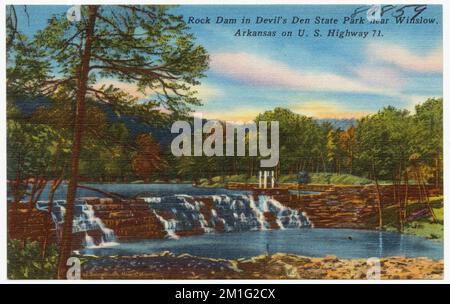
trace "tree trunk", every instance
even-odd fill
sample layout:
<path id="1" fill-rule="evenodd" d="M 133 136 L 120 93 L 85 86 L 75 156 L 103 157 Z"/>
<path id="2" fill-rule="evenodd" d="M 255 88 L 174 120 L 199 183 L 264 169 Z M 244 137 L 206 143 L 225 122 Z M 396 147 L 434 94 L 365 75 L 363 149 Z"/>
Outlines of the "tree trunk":
<path id="1" fill-rule="evenodd" d="M 353 174 L 353 151 L 351 151 L 350 154 L 350 161 L 349 168 L 350 166 L 349 170 L 350 168 L 349 173 L 352 174 Z"/>
<path id="2" fill-rule="evenodd" d="M 54 195 L 56 191 L 60 185 L 63 179 L 61 177 L 55 180 L 54 180 L 49 193 L 48 210 L 48 216 L 45 220 L 45 236 L 44 241 L 42 245 L 42 250 L 41 255 L 43 260 L 45 257 L 49 242 L 49 236 L 52 224 L 52 215 L 53 209 Z"/>
<path id="3" fill-rule="evenodd" d="M 33 206 L 32 201 L 33 203 L 33 198 L 37 190 L 37 182 L 36 177 L 34 178 L 33 179 L 31 191 L 29 195 L 28 204 L 28 208 L 31 209 L 32 209 Z"/>
<path id="4" fill-rule="evenodd" d="M 375 173 L 375 166 L 372 160 L 372 174 L 375 181 L 376 188 L 378 201 L 378 207 L 379 225 L 379 229 L 381 230 L 383 226 L 382 206 L 381 198 L 381 194 L 379 186 L 378 179 Z"/>
<path id="5" fill-rule="evenodd" d="M 399 232 L 403 232 L 404 228 L 403 217 L 403 207 L 401 193 L 401 167 L 396 173 L 394 176 L 395 179 L 394 184 L 394 192 L 395 202 L 398 208 L 398 218 L 399 226 L 398 228 Z"/>
<path id="6" fill-rule="evenodd" d="M 400 210 L 400 209 L 398 197 L 397 192 L 397 185 L 394 175 L 392 178 L 393 193 L 393 197 L 394 205 L 397 206 L 398 216 L 398 220 L 400 224 Z M 397 228 L 400 233 L 401 231 L 400 225 Z"/>
<path id="7" fill-rule="evenodd" d="M 436 223 L 437 221 L 434 211 L 430 203 L 428 191 L 426 188 L 426 186 L 424 180 L 420 171 L 418 171 L 419 185 L 420 188 L 422 184 L 424 196 L 429 210 L 434 222 Z"/>
<path id="8" fill-rule="evenodd" d="M 436 154 L 435 167 L 436 165 L 435 172 L 436 175 L 435 180 L 435 186 L 438 190 L 439 189 L 441 188 L 440 177 L 440 153 L 439 150 Z"/>
<path id="9" fill-rule="evenodd" d="M 377 177 L 376 179 L 375 177 L 376 191 L 377 189 L 378 206 L 379 224 L 379 229 L 381 230 L 383 226 L 383 221 L 382 208 L 381 195 L 379 186 Z"/>
<path id="10" fill-rule="evenodd" d="M 43 190 L 46 184 L 46 183 L 45 179 L 37 177 L 33 177 L 33 183 L 31 192 L 29 196 L 28 206 L 26 218 L 26 223 L 29 223 L 36 203 L 42 193 Z M 25 237 L 23 240 L 23 246 L 25 247 L 27 241 Z"/>
<path id="11" fill-rule="evenodd" d="M 91 4 L 88 9 L 89 13 L 86 29 L 86 37 L 84 49 L 80 64 L 78 79 L 78 88 L 76 100 L 77 104 L 74 129 L 71 163 L 69 182 L 67 191 L 66 210 L 62 233 L 58 265 L 58 271 L 57 275 L 58 279 L 66 279 L 67 271 L 67 260 L 71 257 L 72 243 L 72 229 L 74 202 L 77 188 L 79 159 L 81 148 L 81 142 L 83 133 L 85 114 L 86 110 L 85 106 L 87 86 L 91 55 L 91 47 L 94 30 L 97 11 L 97 6 Z"/>
<path id="12" fill-rule="evenodd" d="M 11 185 L 13 196 L 13 206 L 15 210 L 17 209 L 18 205 L 21 199 L 20 188 L 22 183 L 21 170 L 18 170 L 17 175 L 16 173 L 16 178 L 14 182 L 12 182 L 12 187 Z"/>
<path id="13" fill-rule="evenodd" d="M 326 172 L 326 163 L 323 155 L 321 151 L 320 153 L 321 159 L 322 160 L 323 172 Z"/>
<path id="14" fill-rule="evenodd" d="M 422 189 L 420 185 L 419 178 L 417 171 L 417 168 L 414 168 L 415 171 L 413 171 L 414 173 L 414 177 L 416 181 L 416 185 L 418 190 L 418 203 L 422 203 L 423 202 L 422 195 Z"/>
<path id="15" fill-rule="evenodd" d="M 405 221 L 407 217 L 408 199 L 408 189 L 409 179 L 407 170 L 406 169 L 404 174 L 405 188 L 404 205 L 403 217 Z"/>

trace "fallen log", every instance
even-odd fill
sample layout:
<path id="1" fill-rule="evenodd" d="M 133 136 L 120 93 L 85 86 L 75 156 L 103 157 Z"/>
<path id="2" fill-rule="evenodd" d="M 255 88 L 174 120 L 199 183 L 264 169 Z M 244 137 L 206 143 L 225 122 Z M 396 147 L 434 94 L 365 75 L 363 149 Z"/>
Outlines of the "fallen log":
<path id="1" fill-rule="evenodd" d="M 110 198 L 121 199 L 126 199 L 126 197 L 122 195 L 116 193 L 104 191 L 96 188 L 84 185 L 80 185 L 80 184 L 76 187 L 79 188 L 84 189 L 92 191 L 97 192 Z"/>

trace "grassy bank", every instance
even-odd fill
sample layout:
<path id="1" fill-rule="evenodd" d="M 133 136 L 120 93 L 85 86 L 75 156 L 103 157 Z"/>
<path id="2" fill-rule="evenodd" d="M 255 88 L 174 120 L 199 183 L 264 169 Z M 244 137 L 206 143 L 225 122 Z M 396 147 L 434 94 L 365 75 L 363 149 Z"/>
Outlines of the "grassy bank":
<path id="1" fill-rule="evenodd" d="M 323 184 L 346 185 L 359 185 L 370 184 L 373 182 L 366 178 L 353 175 L 349 174 L 323 173 L 310 173 L 310 184 Z M 280 177 L 279 182 L 284 183 L 293 183 L 297 182 L 297 177 L 294 173 L 290 175 L 285 175 Z"/>
<path id="2" fill-rule="evenodd" d="M 438 220 L 434 223 L 432 217 L 426 217 L 406 223 L 404 226 L 404 233 L 432 239 L 436 239 L 443 240 L 444 228 L 444 218 L 443 197 L 441 196 L 429 198 L 435 215 Z M 397 206 L 391 206 L 383 210 L 384 229 L 387 231 L 398 231 L 399 224 L 398 211 Z M 426 205 L 415 202 L 409 202 L 408 214 L 426 208 Z"/>
<path id="3" fill-rule="evenodd" d="M 311 184 L 323 184 L 346 185 L 361 185 L 370 184 L 373 182 L 366 178 L 348 174 L 322 173 L 310 173 L 309 175 Z M 233 175 L 224 177 L 218 176 L 214 177 L 210 180 L 201 178 L 197 186 L 202 187 L 224 187 L 227 182 L 258 183 L 258 178 L 255 176 L 249 178 L 247 175 Z M 288 175 L 282 175 L 278 180 L 279 183 L 293 183 L 297 182 L 297 175 L 293 174 Z"/>

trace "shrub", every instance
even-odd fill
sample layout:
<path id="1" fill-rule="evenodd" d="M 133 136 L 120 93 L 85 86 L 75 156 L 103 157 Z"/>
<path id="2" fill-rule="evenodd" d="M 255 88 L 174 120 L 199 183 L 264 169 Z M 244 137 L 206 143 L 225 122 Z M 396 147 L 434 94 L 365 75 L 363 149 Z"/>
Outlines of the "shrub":
<path id="1" fill-rule="evenodd" d="M 58 254 L 56 246 L 49 246 L 46 256 L 42 259 L 40 246 L 38 242 L 27 242 L 25 246 L 23 246 L 22 241 L 16 240 L 8 241 L 7 262 L 8 279 L 53 279 L 55 275 L 57 267 Z"/>
<path id="2" fill-rule="evenodd" d="M 286 175 L 281 175 L 279 178 L 278 182 L 283 183 L 296 183 L 297 181 L 297 176 L 294 174 L 288 174 Z"/>
<path id="3" fill-rule="evenodd" d="M 311 173 L 311 183 L 316 184 L 324 184 L 347 185 L 361 185 L 370 184 L 373 182 L 366 178 L 352 175 L 348 174 L 339 174 L 341 175 L 330 173 Z"/>

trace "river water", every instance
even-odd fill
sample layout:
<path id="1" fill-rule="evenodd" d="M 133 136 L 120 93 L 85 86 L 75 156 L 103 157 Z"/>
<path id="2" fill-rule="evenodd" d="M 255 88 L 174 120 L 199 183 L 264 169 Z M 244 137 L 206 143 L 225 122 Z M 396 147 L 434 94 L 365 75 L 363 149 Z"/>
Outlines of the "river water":
<path id="1" fill-rule="evenodd" d="M 106 248 L 83 249 L 80 253 L 102 256 L 121 255 L 135 255 L 156 253 L 164 251 L 169 251 L 176 254 L 187 253 L 197 256 L 229 259 L 246 258 L 263 254 L 280 252 L 312 257 L 321 257 L 329 255 L 334 255 L 340 258 L 362 258 L 395 256 L 418 257 L 428 257 L 434 259 L 442 259 L 443 255 L 442 242 L 428 240 L 418 237 L 394 233 L 345 229 L 327 229 L 303 228 L 297 229 L 254 231 L 216 234 L 206 234 L 198 236 L 184 237 L 177 240 L 145 240 L 121 243 L 117 246 Z"/>
<path id="2" fill-rule="evenodd" d="M 249 191 L 239 191 L 216 188 L 196 188 L 189 184 L 123 184 L 86 184 L 104 191 L 117 193 L 130 198 L 145 191 L 144 197 L 164 225 L 168 234 L 171 238 L 159 240 L 142 240 L 130 242 L 121 242 L 115 246 L 89 246 L 81 250 L 81 254 L 91 254 L 100 256 L 150 254 L 164 251 L 168 251 L 179 254 L 184 253 L 205 257 L 230 259 L 248 257 L 269 253 L 281 252 L 316 257 L 334 255 L 340 258 L 363 258 L 392 256 L 427 257 L 440 260 L 443 256 L 443 243 L 414 236 L 384 232 L 344 229 L 316 229 L 311 227 L 306 215 L 284 207 L 278 202 L 267 197 L 253 197 Z M 186 198 L 211 197 L 214 201 L 214 209 L 210 211 L 212 215 L 209 221 L 205 220 L 200 210 L 203 206 L 201 200 L 191 204 L 187 203 Z M 177 230 L 189 230 L 198 222 L 208 233 L 201 235 L 177 238 Z M 270 230 L 262 215 L 266 211 L 277 216 L 277 222 L 282 229 Z M 98 193 L 80 188 L 77 193 L 77 197 L 103 196 Z M 223 221 L 226 233 L 218 233 L 209 227 L 215 226 L 212 221 Z M 66 193 L 66 185 L 62 185 L 55 195 L 55 199 L 64 200 Z M 85 222 L 100 223 L 93 213 L 85 212 L 89 216 L 81 217 Z M 161 216 L 163 210 L 172 212 L 176 219 L 168 221 Z M 45 190 L 40 199 L 45 200 L 48 194 Z"/>

